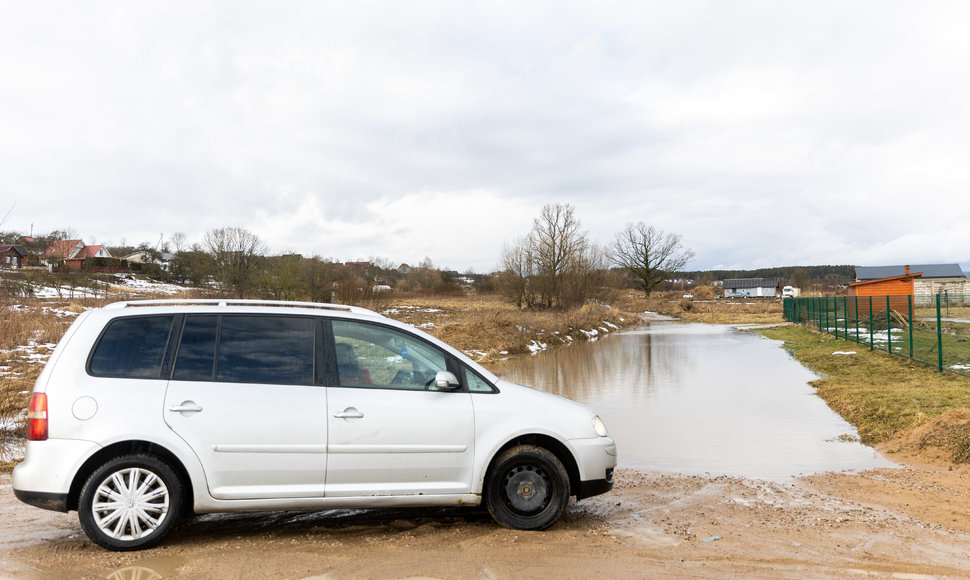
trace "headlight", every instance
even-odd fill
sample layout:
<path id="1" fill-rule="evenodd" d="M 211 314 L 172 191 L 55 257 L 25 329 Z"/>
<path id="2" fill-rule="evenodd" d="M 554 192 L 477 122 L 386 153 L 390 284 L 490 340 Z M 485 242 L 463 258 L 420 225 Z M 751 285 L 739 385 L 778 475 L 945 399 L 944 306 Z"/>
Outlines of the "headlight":
<path id="1" fill-rule="evenodd" d="M 603 437 L 607 437 L 608 433 L 607 429 L 603 421 L 597 416 L 595 416 L 592 421 L 593 427 L 598 436 Z"/>

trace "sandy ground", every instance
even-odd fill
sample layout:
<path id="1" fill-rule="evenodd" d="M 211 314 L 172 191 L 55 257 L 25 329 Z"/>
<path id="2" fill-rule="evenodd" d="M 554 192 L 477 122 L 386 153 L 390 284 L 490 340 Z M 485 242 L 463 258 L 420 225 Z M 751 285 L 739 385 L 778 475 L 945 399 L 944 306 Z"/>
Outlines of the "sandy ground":
<path id="1" fill-rule="evenodd" d="M 781 483 L 722 477 L 619 471 L 614 492 L 571 505 L 563 520 L 546 532 L 521 532 L 501 528 L 482 513 L 463 510 L 385 510 L 216 515 L 202 516 L 186 521 L 159 548 L 135 553 L 109 553 L 86 540 L 74 514 L 58 514 L 23 505 L 12 496 L 9 474 L 0 479 L 0 575 L 10 578 L 103 578 L 144 580 L 154 578 L 494 578 L 690 577 L 803 578 L 807 577 L 970 578 L 970 467 L 909 456 L 902 468 L 808 476 Z"/>

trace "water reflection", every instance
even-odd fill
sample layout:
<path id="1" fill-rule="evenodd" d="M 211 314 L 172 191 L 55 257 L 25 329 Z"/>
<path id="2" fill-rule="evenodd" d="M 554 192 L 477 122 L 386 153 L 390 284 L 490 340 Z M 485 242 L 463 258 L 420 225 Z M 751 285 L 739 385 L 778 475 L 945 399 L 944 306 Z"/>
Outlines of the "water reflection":
<path id="1" fill-rule="evenodd" d="M 524 384 L 590 405 L 600 413 L 620 447 L 620 466 L 681 472 L 726 474 L 777 480 L 804 473 L 889 466 L 893 465 L 869 448 L 854 441 L 856 429 L 830 410 L 807 383 L 817 377 L 792 359 L 774 342 L 724 326 L 655 322 L 637 330 L 620 333 L 594 343 L 584 343 L 547 352 L 532 358 L 520 358 L 493 365 L 491 369 L 504 379 Z"/>

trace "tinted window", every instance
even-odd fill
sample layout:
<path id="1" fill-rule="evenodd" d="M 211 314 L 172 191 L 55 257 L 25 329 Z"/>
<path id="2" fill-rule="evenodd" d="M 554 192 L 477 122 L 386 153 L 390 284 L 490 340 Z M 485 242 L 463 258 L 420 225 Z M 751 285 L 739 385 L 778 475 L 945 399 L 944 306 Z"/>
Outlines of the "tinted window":
<path id="1" fill-rule="evenodd" d="M 98 343 L 92 355 L 89 367 L 91 374 L 98 376 L 129 378 L 160 378 L 161 367 L 171 332 L 174 316 L 144 317 L 116 319 L 109 324 Z"/>
<path id="2" fill-rule="evenodd" d="M 310 318 L 271 316 L 224 316 L 222 320 L 218 349 L 216 372 L 216 380 L 234 382 L 290 384 L 313 384 L 314 338 L 314 321 Z"/>
<path id="3" fill-rule="evenodd" d="M 346 386 L 374 386 L 390 388 L 425 389 L 433 384 L 437 371 L 447 370 L 446 357 L 442 351 L 419 339 L 403 332 L 378 325 L 333 320 L 332 324 L 340 385 Z"/>
<path id="4" fill-rule="evenodd" d="M 188 316 L 184 325 L 173 374 L 173 378 L 180 380 L 212 380 L 214 372 L 216 337 L 218 326 L 218 316 Z"/>

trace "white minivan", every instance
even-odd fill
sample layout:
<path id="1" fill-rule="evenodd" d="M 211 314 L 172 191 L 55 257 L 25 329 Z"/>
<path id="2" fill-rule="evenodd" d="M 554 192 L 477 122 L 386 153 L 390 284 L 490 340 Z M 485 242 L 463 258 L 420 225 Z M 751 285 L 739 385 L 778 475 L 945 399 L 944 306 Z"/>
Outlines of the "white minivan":
<path id="1" fill-rule="evenodd" d="M 117 303 L 81 314 L 61 340 L 36 383 L 30 400 L 26 457 L 13 471 L 15 496 L 28 504 L 57 511 L 78 510 L 81 526 L 93 541 L 114 551 L 142 549 L 159 543 L 181 516 L 193 513 L 405 506 L 485 505 L 499 523 L 517 529 L 542 530 L 557 522 L 571 495 L 580 499 L 610 491 L 617 448 L 597 414 L 578 403 L 501 380 L 457 350 L 412 327 L 361 308 L 326 304 L 236 300 L 160 300 Z"/>

